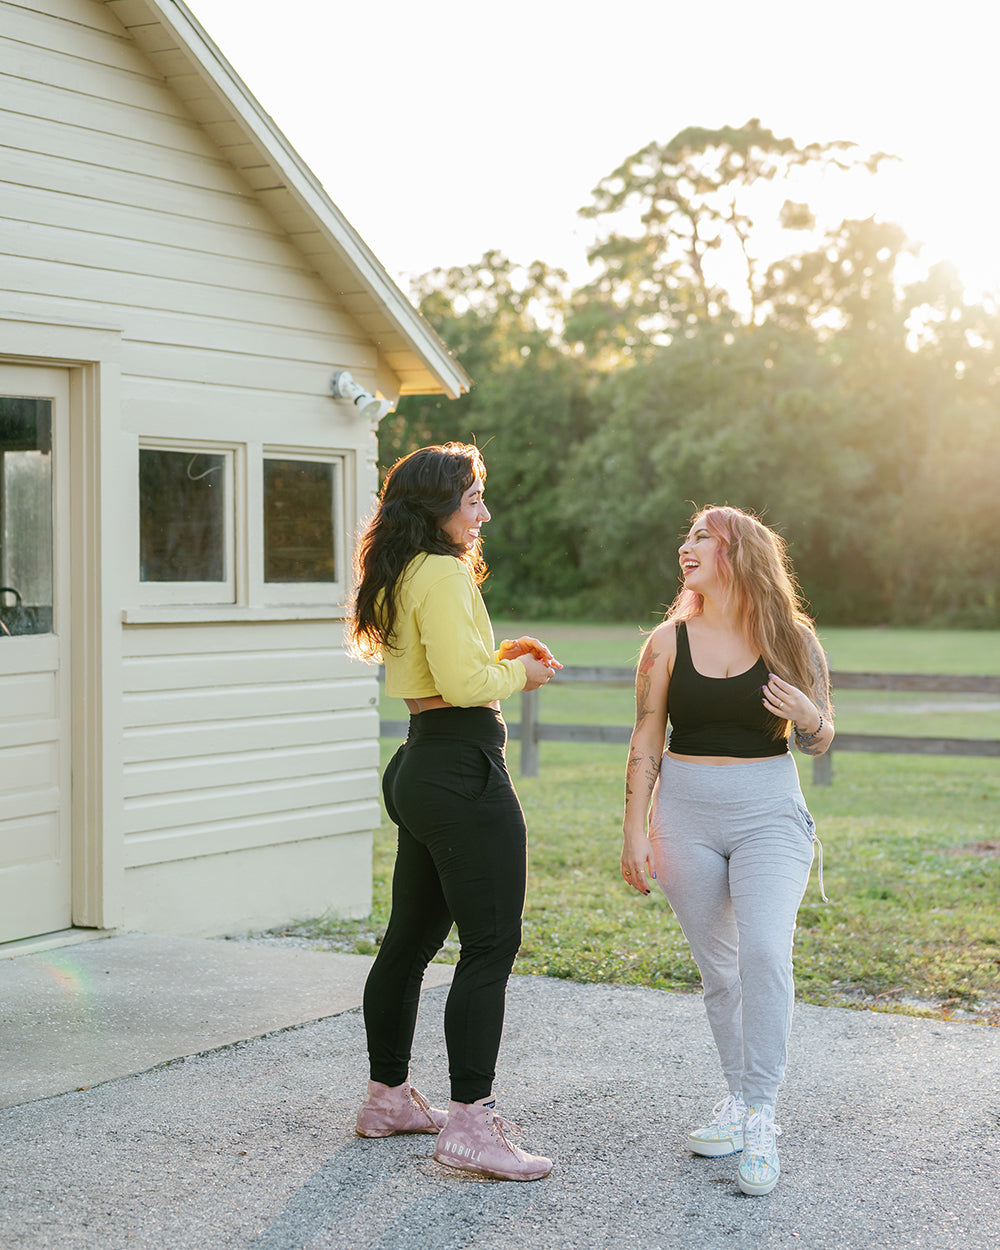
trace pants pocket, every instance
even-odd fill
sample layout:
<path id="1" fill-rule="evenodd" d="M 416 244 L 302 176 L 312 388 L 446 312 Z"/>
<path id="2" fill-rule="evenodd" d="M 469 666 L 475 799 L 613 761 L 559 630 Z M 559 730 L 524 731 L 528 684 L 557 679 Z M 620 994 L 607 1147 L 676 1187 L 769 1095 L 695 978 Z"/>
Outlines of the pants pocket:
<path id="1" fill-rule="evenodd" d="M 466 744 L 461 747 L 456 764 L 456 779 L 465 797 L 472 801 L 476 802 L 484 798 L 493 783 L 496 766 L 487 751 L 475 744 Z"/>
<path id="2" fill-rule="evenodd" d="M 793 807 L 797 821 L 805 834 L 811 842 L 816 841 L 816 827 L 815 822 L 804 802 L 797 800 L 793 800 Z"/>

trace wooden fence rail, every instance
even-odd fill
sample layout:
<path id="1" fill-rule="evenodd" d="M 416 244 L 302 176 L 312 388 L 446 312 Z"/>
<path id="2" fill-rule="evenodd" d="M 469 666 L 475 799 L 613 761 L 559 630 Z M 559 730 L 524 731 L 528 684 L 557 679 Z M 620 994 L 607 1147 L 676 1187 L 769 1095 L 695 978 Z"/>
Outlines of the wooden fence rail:
<path id="1" fill-rule="evenodd" d="M 1000 740 L 837 733 L 833 748 L 824 755 L 813 759 L 813 783 L 831 785 L 833 751 L 979 756 L 1000 756 Z M 540 741 L 628 743 L 633 727 L 542 722 L 540 690 L 521 694 L 521 719 L 507 726 L 510 737 L 521 741 L 521 776 L 538 776 Z M 1000 694 L 1000 676 L 849 672 L 833 672 L 830 677 L 834 690 L 854 690 L 937 693 Z M 551 683 L 568 684 L 586 683 L 618 687 L 634 685 L 634 668 L 570 666 L 556 672 Z M 385 737 L 406 735 L 406 721 L 381 721 L 380 733 Z"/>

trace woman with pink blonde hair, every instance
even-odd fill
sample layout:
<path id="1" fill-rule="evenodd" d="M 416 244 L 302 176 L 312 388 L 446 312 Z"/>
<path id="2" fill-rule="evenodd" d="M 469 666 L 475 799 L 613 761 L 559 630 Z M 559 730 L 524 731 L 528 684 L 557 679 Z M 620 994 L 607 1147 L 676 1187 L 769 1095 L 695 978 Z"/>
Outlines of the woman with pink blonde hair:
<path id="1" fill-rule="evenodd" d="M 782 538 L 753 515 L 736 508 L 711 506 L 697 512 L 679 549 L 682 587 L 662 622 L 646 640 L 636 676 L 636 718 L 628 755 L 621 869 L 626 884 L 648 895 L 647 872 L 663 890 L 684 931 L 701 974 L 706 1008 L 728 1089 L 714 1109 L 712 1121 L 688 1134 L 692 1152 L 712 1157 L 741 1153 L 737 1182 L 745 1194 L 767 1195 L 779 1181 L 775 1104 L 784 1069 L 794 1000 L 792 942 L 797 911 L 807 885 L 816 837 L 788 745 L 791 736 L 801 752 L 817 757 L 830 747 L 834 733 L 826 659 L 801 600 Z"/>

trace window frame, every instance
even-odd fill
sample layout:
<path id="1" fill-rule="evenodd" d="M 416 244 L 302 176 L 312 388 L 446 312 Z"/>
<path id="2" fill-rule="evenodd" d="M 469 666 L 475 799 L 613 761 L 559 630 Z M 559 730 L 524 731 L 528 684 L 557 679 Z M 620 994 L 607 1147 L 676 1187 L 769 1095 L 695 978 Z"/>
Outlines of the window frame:
<path id="1" fill-rule="evenodd" d="M 262 604 L 277 606 L 312 605 L 342 606 L 347 596 L 348 534 L 347 486 L 349 453 L 343 450 L 274 444 L 263 444 L 260 448 L 259 462 L 253 468 L 259 500 L 258 515 L 255 519 L 259 526 L 259 543 L 255 543 L 254 563 Z M 335 582 L 269 582 L 265 580 L 264 497 L 264 469 L 266 460 L 285 460 L 332 465 L 332 510 Z"/>
<path id="2" fill-rule="evenodd" d="M 357 515 L 357 448 L 297 443 L 266 443 L 261 440 L 218 441 L 193 437 L 173 438 L 142 433 L 134 444 L 132 549 L 133 590 L 130 603 L 122 606 L 121 618 L 124 624 L 135 624 L 340 619 L 346 617 Z M 231 493 L 226 515 L 229 577 L 226 583 L 148 582 L 140 581 L 140 536 L 141 516 L 139 451 L 148 449 L 227 455 L 227 472 L 231 471 Z M 330 583 L 264 583 L 264 458 L 315 461 L 334 465 L 334 560 L 338 581 Z"/>
<path id="3" fill-rule="evenodd" d="M 245 451 L 241 445 L 204 440 L 140 437 L 135 465 L 135 484 L 137 503 L 136 558 L 135 573 L 139 605 L 164 606 L 209 606 L 230 607 L 238 603 L 238 534 L 245 530 L 243 497 L 244 493 L 240 487 Z M 145 581 L 141 575 L 141 542 L 142 508 L 140 458 L 143 451 L 160 451 L 193 455 L 206 454 L 223 457 L 225 490 L 222 509 L 224 578 L 219 581 Z"/>

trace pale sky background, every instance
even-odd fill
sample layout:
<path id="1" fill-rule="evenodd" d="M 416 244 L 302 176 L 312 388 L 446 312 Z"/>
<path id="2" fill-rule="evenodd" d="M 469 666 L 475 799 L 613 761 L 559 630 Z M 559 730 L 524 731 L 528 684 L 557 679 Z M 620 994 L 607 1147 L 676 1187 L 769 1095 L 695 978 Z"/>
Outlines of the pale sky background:
<path id="1" fill-rule="evenodd" d="M 354 0 L 186 0 L 192 11 L 390 274 L 407 290 L 409 277 L 437 267 L 472 264 L 491 248 L 522 264 L 539 258 L 584 281 L 590 225 L 576 217 L 598 181 L 649 141 L 666 142 L 685 126 L 740 126 L 751 117 L 799 143 L 844 139 L 903 158 L 891 175 L 880 175 L 880 202 L 857 200 L 851 213 L 894 219 L 926 247 L 927 259 L 952 258 L 972 294 L 1000 290 L 1000 215 L 997 211 L 1000 5 L 994 0 L 625 0 Z"/>

